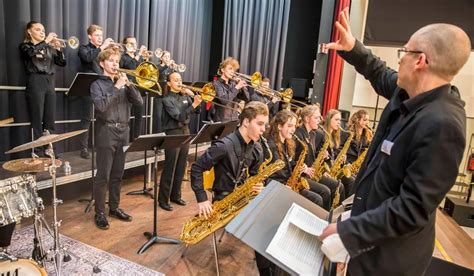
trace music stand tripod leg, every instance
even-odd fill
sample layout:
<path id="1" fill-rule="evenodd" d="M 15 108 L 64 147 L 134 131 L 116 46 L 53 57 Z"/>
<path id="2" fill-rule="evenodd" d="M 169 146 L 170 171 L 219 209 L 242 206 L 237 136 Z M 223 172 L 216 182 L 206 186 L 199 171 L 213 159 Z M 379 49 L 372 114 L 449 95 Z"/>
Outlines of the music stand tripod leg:
<path id="1" fill-rule="evenodd" d="M 154 170 L 153 174 L 154 178 L 154 192 L 153 190 L 154 198 L 154 207 L 153 228 L 153 232 L 145 232 L 144 234 L 149 240 L 139 248 L 137 254 L 141 254 L 154 244 L 158 242 L 176 244 L 180 244 L 179 240 L 172 239 L 163 237 L 159 237 L 157 234 L 157 195 L 158 183 L 157 179 L 158 157 L 158 149 L 156 146 L 154 149 Z M 176 164 L 176 158 L 175 161 Z"/>
<path id="2" fill-rule="evenodd" d="M 91 147 L 91 187 L 92 185 L 91 198 L 89 199 L 79 199 L 78 201 L 82 203 L 83 202 L 88 202 L 88 203 L 84 211 L 84 213 L 89 213 L 92 208 L 95 204 L 94 194 L 95 182 L 95 118 L 94 120 L 95 116 L 94 104 L 92 102 L 91 107 L 91 130 L 92 134 L 91 141 L 92 142 Z"/>

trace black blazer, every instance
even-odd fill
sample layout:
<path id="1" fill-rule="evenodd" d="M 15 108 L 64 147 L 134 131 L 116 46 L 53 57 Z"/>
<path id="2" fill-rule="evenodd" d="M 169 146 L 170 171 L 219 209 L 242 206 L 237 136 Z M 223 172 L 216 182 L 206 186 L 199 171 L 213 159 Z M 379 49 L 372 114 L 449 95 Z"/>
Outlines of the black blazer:
<path id="1" fill-rule="evenodd" d="M 457 89 L 450 85 L 442 86 L 409 99 L 406 91 L 397 86 L 398 73 L 388 67 L 360 43 L 356 42 L 354 49 L 349 52 L 340 52 L 341 56 L 370 81 L 376 92 L 390 101 L 382 113 L 380 122 L 364 162 L 354 184 L 355 195 L 351 218 L 338 224 L 338 232 L 351 257 L 348 267 L 350 275 L 422 275 L 429 264 L 434 247 L 436 209 L 455 181 L 465 145 L 465 134 L 466 116 L 463 103 Z"/>

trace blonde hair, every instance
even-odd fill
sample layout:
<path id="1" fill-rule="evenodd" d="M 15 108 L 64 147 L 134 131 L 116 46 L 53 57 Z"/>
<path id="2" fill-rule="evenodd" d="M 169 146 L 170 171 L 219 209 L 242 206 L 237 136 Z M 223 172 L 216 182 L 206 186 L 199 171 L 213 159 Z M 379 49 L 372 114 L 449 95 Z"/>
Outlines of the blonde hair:
<path id="1" fill-rule="evenodd" d="M 239 63 L 235 58 L 231 57 L 228 57 L 222 61 L 219 66 L 218 73 L 219 75 L 222 74 L 222 69 L 226 67 L 227 65 L 231 65 L 234 69 L 234 70 L 238 70 L 240 66 L 239 67 Z"/>
<path id="2" fill-rule="evenodd" d="M 252 101 L 252 102 L 247 103 L 242 111 L 239 116 L 241 126 L 244 119 L 248 119 L 250 121 L 255 118 L 259 115 L 263 115 L 267 116 L 269 115 L 269 111 L 267 105 L 261 102 L 256 101 Z"/>
<path id="3" fill-rule="evenodd" d="M 112 47 L 108 47 L 104 50 L 100 52 L 98 56 L 98 60 L 101 62 L 106 60 L 110 58 L 111 56 L 116 55 L 119 57 L 120 60 L 121 55 L 120 51 L 116 47 L 110 46 Z"/>
<path id="4" fill-rule="evenodd" d="M 102 27 L 101 27 L 98 25 L 93 24 L 91 25 L 87 28 L 87 33 L 88 35 L 92 35 L 95 31 L 99 30 L 101 31 L 103 30 Z"/>
<path id="5" fill-rule="evenodd" d="M 361 134 L 359 134 L 357 130 L 360 128 L 359 123 L 361 119 L 367 115 L 369 115 L 367 111 L 363 109 L 360 109 L 351 116 L 348 125 L 347 130 L 352 132 L 355 136 L 354 137 L 356 141 L 360 142 L 362 135 L 365 136 L 367 142 L 370 142 L 372 139 L 372 133 L 364 128 Z"/>
<path id="6" fill-rule="evenodd" d="M 333 117 L 338 114 L 341 114 L 341 112 L 335 109 L 332 109 L 328 111 L 324 120 L 324 124 L 323 126 L 327 132 L 331 134 L 330 140 L 330 144 L 331 148 L 335 148 L 335 149 L 339 148 L 340 144 L 340 129 L 339 129 L 335 131 L 331 131 L 330 123 Z"/>

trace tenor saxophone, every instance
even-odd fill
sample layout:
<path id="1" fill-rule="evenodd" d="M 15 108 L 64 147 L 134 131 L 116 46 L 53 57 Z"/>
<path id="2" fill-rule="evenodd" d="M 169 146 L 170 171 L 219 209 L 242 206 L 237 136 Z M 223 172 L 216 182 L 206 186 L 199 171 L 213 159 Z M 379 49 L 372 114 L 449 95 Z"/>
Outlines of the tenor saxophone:
<path id="1" fill-rule="evenodd" d="M 301 173 L 302 175 L 304 169 L 305 163 L 304 163 L 306 155 L 308 151 L 308 146 L 295 135 L 293 133 L 293 137 L 302 145 L 303 149 L 290 177 L 287 181 L 286 185 L 290 187 L 293 191 L 298 192 L 301 190 L 305 189 L 309 189 L 309 185 L 306 179 L 302 178 L 301 177 Z"/>
<path id="2" fill-rule="evenodd" d="M 312 165 L 312 167 L 314 170 L 313 180 L 317 181 L 316 182 L 320 180 L 325 172 L 330 172 L 330 168 L 329 167 L 325 161 L 325 155 L 329 146 L 330 141 L 330 137 L 328 133 L 324 128 L 320 128 L 324 133 L 325 137 L 325 140 L 318 155 Z"/>
<path id="3" fill-rule="evenodd" d="M 360 169 L 363 162 L 368 151 L 368 148 L 366 148 L 358 157 L 352 164 L 351 162 L 350 171 L 351 169 L 351 174 L 356 175 L 357 175 Z"/>
<path id="4" fill-rule="evenodd" d="M 354 136 L 354 132 L 349 132 L 349 136 L 345 143 L 344 143 L 343 147 L 334 161 L 331 168 L 329 173 L 332 178 L 339 179 L 343 177 L 343 176 L 350 177 L 351 175 L 350 166 L 344 164 L 345 158 L 345 157 L 350 146 L 350 144 Z M 343 132 L 342 128 L 340 128 Z"/>
<path id="5" fill-rule="evenodd" d="M 183 226 L 182 232 L 180 236 L 181 241 L 187 245 L 195 244 L 199 242 L 215 231 L 223 227 L 239 213 L 256 195 L 253 188 L 256 183 L 262 182 L 272 174 L 277 171 L 282 169 L 286 164 L 281 160 L 276 160 L 275 162 L 269 165 L 259 166 L 259 174 L 249 177 L 243 184 L 239 186 L 231 193 L 223 199 L 212 204 L 213 213 L 207 218 L 196 216 L 186 221 Z"/>

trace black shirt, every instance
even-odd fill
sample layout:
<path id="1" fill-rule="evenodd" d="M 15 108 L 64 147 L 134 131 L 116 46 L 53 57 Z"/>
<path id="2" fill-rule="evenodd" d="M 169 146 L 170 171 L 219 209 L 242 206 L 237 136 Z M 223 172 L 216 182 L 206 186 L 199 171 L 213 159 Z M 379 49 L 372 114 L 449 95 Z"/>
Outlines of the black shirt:
<path id="1" fill-rule="evenodd" d="M 118 123 L 126 125 L 128 124 L 130 115 L 130 104 L 137 105 L 143 105 L 143 100 L 137 89 L 133 86 L 129 87 L 125 86 L 121 89 L 116 88 L 113 81 L 109 77 L 101 75 L 100 78 L 92 83 L 90 89 L 92 100 L 95 106 L 97 120 L 103 123 Z"/>
<path id="2" fill-rule="evenodd" d="M 224 79 L 220 78 L 212 83 L 216 90 L 216 95 L 219 99 L 213 100 L 221 105 L 223 105 L 231 108 L 222 107 L 224 106 L 215 105 L 215 114 L 213 120 L 216 121 L 225 122 L 239 119 L 238 118 L 238 113 L 232 109 L 237 109 L 239 100 L 244 100 L 242 101 L 249 102 L 250 98 L 249 94 L 246 88 L 236 89 L 237 82 L 230 80 L 228 84 Z"/>
<path id="3" fill-rule="evenodd" d="M 82 68 L 82 72 L 101 74 L 103 73 L 102 67 L 101 69 L 98 59 L 98 56 L 101 51 L 100 47 L 97 47 L 90 42 L 86 45 L 81 45 L 79 48 L 78 55 L 81 61 Z"/>
<path id="4" fill-rule="evenodd" d="M 54 65 L 62 66 L 66 66 L 66 61 L 63 52 L 55 49 L 44 41 L 43 41 L 35 45 L 31 42 L 25 42 L 21 43 L 19 47 L 22 59 L 24 63 L 25 67 L 25 71 L 27 75 L 32 74 L 42 74 L 53 75 L 55 71 Z"/>
<path id="5" fill-rule="evenodd" d="M 215 178 L 212 189 L 215 192 L 232 192 L 235 187 L 243 183 L 246 178 L 247 173 L 252 176 L 257 174 L 259 166 L 263 159 L 263 153 L 261 145 L 252 141 L 247 144 L 237 129 L 236 131 L 219 140 L 213 142 L 211 146 L 206 151 L 197 161 L 193 163 L 191 171 L 191 186 L 196 196 L 197 202 L 202 202 L 207 200 L 207 196 L 203 186 L 203 180 L 202 175 L 204 171 L 208 171 L 214 166 Z"/>
<path id="6" fill-rule="evenodd" d="M 177 93 L 170 91 L 163 99 L 163 103 L 162 124 L 162 129 L 163 131 L 185 127 L 189 124 L 190 117 L 191 113 L 199 113 L 200 109 L 200 104 L 195 109 L 193 106 L 193 98 L 187 95 L 181 93 Z"/>
<path id="7" fill-rule="evenodd" d="M 138 59 L 131 57 L 128 53 L 127 55 L 126 53 L 122 55 L 120 60 L 119 67 L 125 69 L 129 69 L 133 70 L 137 68 L 140 63 L 143 62 L 143 58 L 141 57 L 137 60 Z"/>

